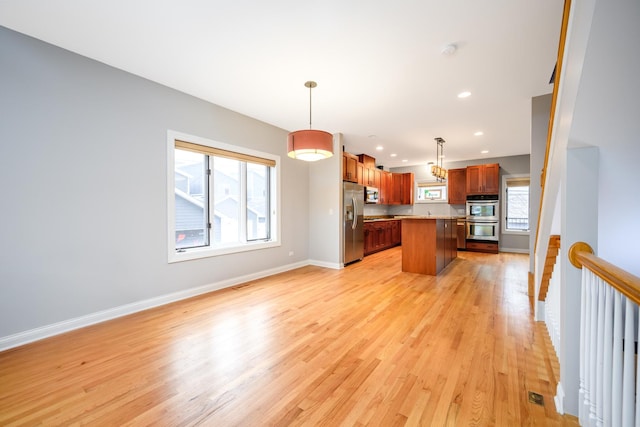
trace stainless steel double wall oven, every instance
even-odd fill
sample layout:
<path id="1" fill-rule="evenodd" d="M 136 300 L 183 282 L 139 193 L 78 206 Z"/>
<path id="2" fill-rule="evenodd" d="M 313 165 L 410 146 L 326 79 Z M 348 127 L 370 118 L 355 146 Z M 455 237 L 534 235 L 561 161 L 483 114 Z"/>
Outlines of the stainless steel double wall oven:
<path id="1" fill-rule="evenodd" d="M 495 195 L 471 195 L 467 196 L 466 207 L 466 219 L 467 227 L 466 238 L 470 240 L 487 241 L 496 242 L 499 238 L 499 199 L 497 194 Z"/>

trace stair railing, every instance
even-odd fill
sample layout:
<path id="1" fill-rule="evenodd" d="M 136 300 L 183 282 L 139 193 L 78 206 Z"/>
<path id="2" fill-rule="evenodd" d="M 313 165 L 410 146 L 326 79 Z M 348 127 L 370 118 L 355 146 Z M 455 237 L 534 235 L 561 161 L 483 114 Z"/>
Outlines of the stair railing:
<path id="1" fill-rule="evenodd" d="M 580 340 L 579 418 L 581 426 L 629 426 L 640 425 L 640 387 L 637 348 L 639 330 L 640 278 L 594 255 L 590 246 L 583 242 L 577 242 L 569 249 L 569 260 L 576 267 L 582 269 L 582 282 Z"/>

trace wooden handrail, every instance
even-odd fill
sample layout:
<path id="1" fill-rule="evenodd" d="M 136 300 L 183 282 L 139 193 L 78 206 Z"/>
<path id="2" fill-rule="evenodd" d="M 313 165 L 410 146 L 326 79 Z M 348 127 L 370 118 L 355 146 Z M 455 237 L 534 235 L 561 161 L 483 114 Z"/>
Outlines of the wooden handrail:
<path id="1" fill-rule="evenodd" d="M 587 243 L 581 242 L 576 242 L 571 247 L 569 251 L 569 261 L 577 268 L 586 267 L 617 290 L 635 303 L 640 305 L 640 278 L 604 260 L 593 254 L 593 250 Z"/>
<path id="2" fill-rule="evenodd" d="M 542 202 L 544 198 L 545 188 L 545 183 L 548 165 L 551 145 L 551 140 L 554 123 L 554 119 L 560 81 L 561 73 L 563 66 L 563 60 L 567 34 L 571 4 L 571 0 L 565 0 L 563 10 L 563 14 L 560 33 L 555 72 L 550 115 L 549 120 L 544 161 L 540 179 L 541 192 L 536 231 L 536 238 L 534 242 L 534 253 L 537 249 L 538 237 L 540 226 L 542 207 Z"/>

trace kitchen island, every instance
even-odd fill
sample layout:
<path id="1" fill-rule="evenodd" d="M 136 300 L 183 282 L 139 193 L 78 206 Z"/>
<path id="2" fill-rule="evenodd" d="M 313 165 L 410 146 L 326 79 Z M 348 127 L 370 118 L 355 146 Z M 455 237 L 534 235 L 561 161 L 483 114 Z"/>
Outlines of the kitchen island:
<path id="1" fill-rule="evenodd" d="M 457 217 L 447 216 L 399 216 L 395 217 L 402 220 L 402 271 L 430 275 L 437 275 L 452 261 L 457 257 L 457 240 L 456 225 Z"/>

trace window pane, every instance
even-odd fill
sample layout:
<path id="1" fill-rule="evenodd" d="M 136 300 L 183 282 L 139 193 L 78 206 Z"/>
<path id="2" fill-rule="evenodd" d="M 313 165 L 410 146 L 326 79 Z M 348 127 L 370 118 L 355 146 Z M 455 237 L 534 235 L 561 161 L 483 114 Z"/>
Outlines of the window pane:
<path id="1" fill-rule="evenodd" d="M 507 230 L 529 230 L 529 186 L 509 186 L 507 183 L 507 222 L 506 226 Z"/>
<path id="2" fill-rule="evenodd" d="M 417 201 L 446 201 L 447 199 L 446 184 L 438 183 L 417 183 Z"/>
<path id="3" fill-rule="evenodd" d="M 206 174 L 206 155 L 175 149 L 175 227 L 176 249 L 182 249 L 192 247 L 204 246 L 208 244 L 207 222 Z"/>
<path id="4" fill-rule="evenodd" d="M 240 242 L 240 222 L 241 218 L 240 193 L 240 162 L 236 160 L 219 157 L 213 157 L 213 184 L 214 188 L 213 193 L 214 201 L 213 226 L 213 235 L 212 239 L 215 244 L 222 244 L 222 245 Z"/>
<path id="5" fill-rule="evenodd" d="M 269 167 L 253 163 L 247 163 L 247 240 L 269 239 L 269 206 L 268 202 L 269 198 Z"/>

